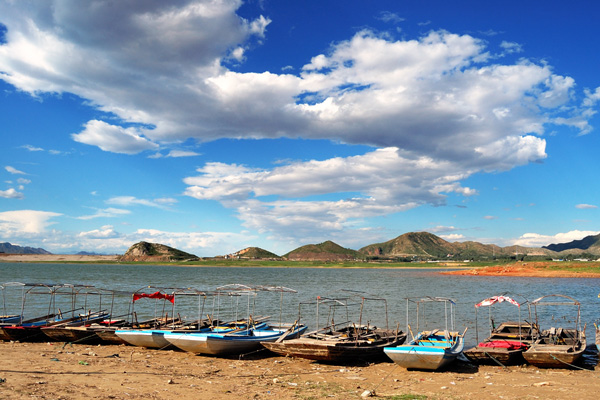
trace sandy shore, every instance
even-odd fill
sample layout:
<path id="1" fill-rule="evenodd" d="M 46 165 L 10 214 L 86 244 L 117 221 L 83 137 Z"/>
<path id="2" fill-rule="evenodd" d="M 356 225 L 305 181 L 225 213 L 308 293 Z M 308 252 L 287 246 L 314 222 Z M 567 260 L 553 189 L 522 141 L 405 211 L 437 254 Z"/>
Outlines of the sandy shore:
<path id="1" fill-rule="evenodd" d="M 0 262 L 97 262 L 101 261 L 114 262 L 118 259 L 119 255 L 79 255 L 37 254 L 8 254 L 0 253 Z"/>
<path id="2" fill-rule="evenodd" d="M 183 352 L 145 349 L 127 346 L 103 346 L 65 345 L 61 343 L 22 343 L 0 342 L 1 365 L 0 370 L 0 399 L 186 399 L 197 398 L 224 399 L 360 399 L 362 393 L 368 390 L 376 392 L 373 398 L 390 399 L 579 399 L 596 399 L 600 371 L 580 370 L 542 370 L 529 366 L 520 366 L 505 368 L 493 366 L 473 367 L 468 364 L 458 363 L 445 372 L 408 371 L 390 362 L 353 366 L 340 366 L 321 364 L 306 360 L 272 356 L 263 351 L 242 359 L 197 356 Z M 421 397 L 401 397 L 414 394 Z"/>

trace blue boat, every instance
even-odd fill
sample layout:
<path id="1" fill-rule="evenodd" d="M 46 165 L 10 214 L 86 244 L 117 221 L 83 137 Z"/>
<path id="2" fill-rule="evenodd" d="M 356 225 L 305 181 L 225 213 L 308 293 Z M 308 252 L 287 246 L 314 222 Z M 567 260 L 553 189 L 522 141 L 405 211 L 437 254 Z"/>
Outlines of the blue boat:
<path id="1" fill-rule="evenodd" d="M 416 369 L 437 370 L 443 368 L 456 359 L 457 356 L 462 352 L 464 345 L 463 335 L 455 331 L 442 331 L 434 330 L 420 332 L 417 336 L 407 344 L 394 347 L 388 347 L 384 348 L 384 353 L 397 364 L 408 369 Z"/>
<path id="2" fill-rule="evenodd" d="M 453 329 L 455 301 L 447 298 L 431 297 L 427 297 L 415 301 L 411 299 L 407 299 L 407 320 L 408 318 L 408 308 L 411 301 L 417 304 L 417 316 L 419 316 L 420 309 L 423 304 L 429 302 L 438 302 L 444 304 L 446 329 L 441 329 L 425 330 L 420 332 L 407 343 L 399 346 L 384 348 L 384 353 L 397 364 L 408 369 L 438 370 L 445 367 L 456 359 L 458 355 L 462 353 L 464 346 L 464 335 L 466 331 L 461 334 Z M 448 306 L 450 309 L 450 320 L 451 328 L 448 330 Z M 408 329 L 412 336 L 412 331 L 409 324 Z"/>
<path id="3" fill-rule="evenodd" d="M 284 326 L 280 326 L 276 327 L 268 326 L 262 329 L 253 328 L 222 333 L 214 332 L 184 333 L 172 332 L 164 334 L 164 339 L 181 350 L 187 351 L 195 354 L 218 355 L 242 354 L 263 348 L 261 342 L 274 342 L 280 340 L 292 339 L 300 336 L 306 331 L 307 327 L 301 324 L 293 324 L 288 327 Z"/>

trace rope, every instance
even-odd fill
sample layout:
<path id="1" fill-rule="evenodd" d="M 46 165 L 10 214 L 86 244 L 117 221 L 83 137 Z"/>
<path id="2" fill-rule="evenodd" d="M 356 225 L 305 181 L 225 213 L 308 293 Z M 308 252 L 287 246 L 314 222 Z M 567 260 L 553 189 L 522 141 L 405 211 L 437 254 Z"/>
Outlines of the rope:
<path id="1" fill-rule="evenodd" d="M 399 367 L 399 364 L 395 364 L 395 367 L 382 379 L 380 383 L 371 390 L 371 393 L 375 394 L 377 389 L 381 386 L 386 379 Z"/>
<path id="2" fill-rule="evenodd" d="M 568 363 L 567 362 L 560 359 L 551 354 L 550 355 L 551 357 L 557 361 L 574 368 L 582 370 L 589 370 L 594 371 L 593 367 L 592 369 L 588 368 L 581 367 Z"/>
<path id="3" fill-rule="evenodd" d="M 484 351 L 484 354 L 490 358 L 500 366 L 506 369 L 507 367 L 507 366 L 503 364 L 498 360 L 490 354 L 489 353 Z"/>

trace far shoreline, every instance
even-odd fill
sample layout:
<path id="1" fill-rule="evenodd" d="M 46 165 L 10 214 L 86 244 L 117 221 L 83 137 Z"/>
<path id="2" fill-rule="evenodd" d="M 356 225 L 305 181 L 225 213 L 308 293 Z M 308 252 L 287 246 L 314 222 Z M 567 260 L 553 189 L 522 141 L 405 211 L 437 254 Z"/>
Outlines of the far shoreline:
<path id="1" fill-rule="evenodd" d="M 453 271 L 439 271 L 438 274 L 461 276 L 466 278 L 473 277 L 528 277 L 551 278 L 600 278 L 600 261 L 582 262 L 564 262 L 546 261 L 524 262 L 492 263 L 483 264 L 477 263 L 472 264 L 465 262 L 413 263 L 364 263 L 357 262 L 357 265 L 341 262 L 295 261 L 249 260 L 217 260 L 214 264 L 210 261 L 188 262 L 171 262 L 159 260 L 131 261 L 119 261 L 120 255 L 83 255 L 61 254 L 12 254 L 0 253 L 0 265 L 4 263 L 46 263 L 85 264 L 96 265 L 100 264 L 115 265 L 152 265 L 195 268 L 294 268 L 369 269 L 445 269 Z"/>

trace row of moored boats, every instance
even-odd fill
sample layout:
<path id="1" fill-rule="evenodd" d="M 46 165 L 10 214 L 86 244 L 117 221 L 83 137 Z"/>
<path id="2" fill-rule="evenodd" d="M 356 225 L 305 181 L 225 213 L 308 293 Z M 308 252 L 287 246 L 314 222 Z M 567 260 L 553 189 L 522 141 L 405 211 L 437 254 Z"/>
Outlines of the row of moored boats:
<path id="1" fill-rule="evenodd" d="M 159 349 L 178 349 L 197 354 L 210 355 L 243 355 L 265 349 L 280 355 L 337 363 L 350 363 L 358 361 L 374 361 L 386 356 L 402 367 L 414 369 L 437 370 L 447 366 L 463 353 L 472 363 L 506 365 L 527 363 L 540 367 L 564 368 L 576 365 L 581 359 L 586 346 L 585 327 L 581 330 L 580 303 L 571 297 L 555 294 L 541 297 L 531 302 L 506 293 L 488 298 L 475 305 L 476 315 L 482 306 L 489 310 L 489 333 L 483 341 L 479 341 L 479 322 L 476 323 L 477 346 L 464 350 L 466 329 L 462 333 L 454 328 L 455 301 L 449 298 L 429 297 L 407 299 L 407 333 L 398 328 L 378 328 L 362 317 L 368 301 L 380 304 L 387 318 L 387 303 L 385 299 L 354 292 L 346 292 L 344 296 L 320 297 L 310 303 L 300 303 L 298 317 L 294 322 L 282 322 L 283 294 L 296 292 L 289 288 L 268 286 L 226 285 L 211 291 L 147 287 L 127 294 L 86 285 L 56 285 L 9 282 L 1 285 L 4 309 L 0 319 L 0 341 L 55 341 L 86 344 L 124 344 Z M 566 307 L 574 307 L 573 317 L 567 326 L 540 327 L 538 317 L 543 307 Z M 281 304 L 277 317 L 256 314 L 256 296 L 265 292 L 279 295 Z M 503 302 L 516 307 L 518 318 L 495 325 L 492 309 Z M 33 296 L 48 296 L 48 313 L 27 319 L 24 314 Z M 138 321 L 135 305 L 141 299 L 154 299 L 154 317 Z M 302 309 L 309 305 L 316 308 L 316 328 L 307 333 L 307 326 L 301 322 Z M 418 329 L 425 318 L 424 310 L 436 307 L 441 310 L 434 329 Z M 7 313 L 7 294 L 9 290 L 20 292 L 19 313 Z M 182 318 L 174 305 L 179 302 L 195 305 L 197 318 Z M 132 298 L 127 311 L 122 315 L 114 316 L 115 300 L 124 296 Z M 415 334 L 408 320 L 411 310 L 416 311 Z M 57 305 L 60 298 L 67 299 L 68 311 L 62 311 Z M 361 311 L 351 317 L 348 309 L 354 306 Z"/>

